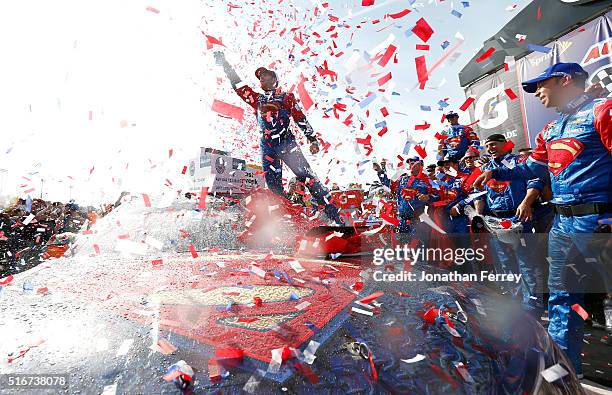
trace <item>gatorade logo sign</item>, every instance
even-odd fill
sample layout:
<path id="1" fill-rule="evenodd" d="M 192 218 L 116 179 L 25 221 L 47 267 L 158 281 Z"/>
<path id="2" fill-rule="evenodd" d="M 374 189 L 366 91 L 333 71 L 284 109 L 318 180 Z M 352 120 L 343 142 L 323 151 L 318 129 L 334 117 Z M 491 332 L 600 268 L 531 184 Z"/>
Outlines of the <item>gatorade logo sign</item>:
<path id="1" fill-rule="evenodd" d="M 504 84 L 501 84 L 483 93 L 476 102 L 475 107 L 475 112 L 474 119 L 480 119 L 479 126 L 484 129 L 492 129 L 501 125 L 508 119 L 508 106 L 506 100 L 498 100 L 495 105 L 491 107 L 491 102 L 499 97 L 503 97 L 505 88 Z"/>
<path id="2" fill-rule="evenodd" d="M 581 62 L 581 64 L 583 67 L 597 62 L 602 59 L 611 57 L 612 43 L 612 37 L 594 44 L 589 48 Z"/>

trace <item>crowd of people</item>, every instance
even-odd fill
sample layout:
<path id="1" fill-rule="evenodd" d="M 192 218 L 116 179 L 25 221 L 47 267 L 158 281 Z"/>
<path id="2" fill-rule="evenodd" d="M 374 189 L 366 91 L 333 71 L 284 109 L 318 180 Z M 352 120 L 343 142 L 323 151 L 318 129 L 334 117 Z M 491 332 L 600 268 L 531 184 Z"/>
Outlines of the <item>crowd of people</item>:
<path id="1" fill-rule="evenodd" d="M 36 198 L 32 199 L 28 196 L 24 199 L 17 198 L 8 204 L 0 213 L 0 278 L 12 274 L 23 271 L 36 265 L 49 256 L 45 255 L 48 243 L 52 242 L 56 236 L 77 233 L 83 229 L 88 229 L 96 222 L 98 218 L 106 215 L 114 208 L 113 204 L 104 205 L 98 208 L 92 206 L 82 207 L 72 200 L 68 203 L 52 202 Z"/>
<path id="2" fill-rule="evenodd" d="M 560 119 L 549 123 L 538 136 L 536 148 L 521 148 L 515 155 L 513 143 L 502 134 L 488 135 L 482 147 L 471 128 L 460 124 L 458 115 L 452 112 L 445 115 L 450 125 L 440 138 L 438 161 L 425 167 L 420 157 L 407 159 L 407 171 L 394 180 L 388 179 L 385 162 L 373 164 L 381 183 L 389 187 L 396 200 L 397 232 L 407 240 L 418 239 L 424 243 L 431 242 L 432 228 L 418 220 L 428 206 L 427 214 L 448 236 L 480 231 L 473 224 L 484 224 L 491 234 L 513 232 L 519 235 L 514 243 L 501 242 L 502 237 L 491 237 L 489 243 L 494 254 L 495 270 L 501 273 L 513 272 L 522 275 L 522 285 L 514 289 L 503 289 L 522 303 L 526 311 L 539 319 L 545 309 L 545 297 L 548 293 L 549 333 L 569 357 L 578 375 L 582 375 L 581 356 L 584 317 L 579 314 L 585 305 L 585 293 L 605 295 L 608 310 L 612 309 L 610 289 L 610 258 L 604 253 L 611 247 L 608 236 L 601 238 L 593 235 L 609 233 L 612 216 L 612 100 L 598 97 L 603 93 L 601 87 L 585 88 L 587 73 L 576 63 L 557 63 L 536 78 L 523 83 L 523 89 L 539 98 L 544 106 L 558 109 Z M 541 234 L 548 241 L 548 249 L 543 248 Z M 482 216 L 488 221 L 473 221 Z M 593 281 L 601 286 L 592 288 Z"/>
<path id="3" fill-rule="evenodd" d="M 369 212 L 365 204 L 350 217 L 340 213 L 344 220 L 376 217 L 394 225 L 399 243 L 421 243 L 427 247 L 440 245 L 460 247 L 474 241 L 473 233 L 486 233 L 492 263 L 497 273 L 522 275 L 519 285 L 501 284 L 499 290 L 521 303 L 527 313 L 539 320 L 547 309 L 550 336 L 566 352 L 578 376 L 582 374 L 581 354 L 584 320 L 599 316 L 612 335 L 611 243 L 612 201 L 612 100 L 604 98 L 609 93 L 600 86 L 586 87 L 587 73 L 577 63 L 557 63 L 535 78 L 522 84 L 525 92 L 537 96 L 545 107 L 558 109 L 559 119 L 548 124 L 537 137 L 535 147 L 517 147 L 502 133 L 489 134 L 482 142 L 471 127 L 462 125 L 456 112 L 446 113 L 447 129 L 437 135 L 439 142 L 436 162 L 426 165 L 420 157 L 407 158 L 389 177 L 385 161 L 372 164 L 380 180 L 365 194 Z M 290 182 L 288 194 L 292 201 L 317 207 L 306 199 L 304 184 L 295 179 Z M 465 265 L 451 270 L 476 271 L 476 266 Z"/>

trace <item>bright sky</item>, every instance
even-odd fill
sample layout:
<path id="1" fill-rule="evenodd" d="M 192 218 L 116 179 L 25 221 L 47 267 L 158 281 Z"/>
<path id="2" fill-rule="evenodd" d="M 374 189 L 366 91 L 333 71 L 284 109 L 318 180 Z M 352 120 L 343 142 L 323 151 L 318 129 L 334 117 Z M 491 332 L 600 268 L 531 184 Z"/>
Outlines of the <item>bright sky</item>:
<path id="1" fill-rule="evenodd" d="M 225 149 L 256 163 L 260 160 L 254 116 L 247 109 L 243 125 L 234 120 L 221 118 L 211 110 L 213 98 L 246 108 L 231 90 L 228 81 L 216 66 L 202 32 L 222 40 L 227 57 L 247 83 L 255 84 L 254 69 L 274 63 L 285 90 L 299 81 L 300 73 L 310 79 L 324 60 L 340 76 L 334 89 L 329 79 L 306 83 L 306 88 L 319 108 L 306 112 L 311 124 L 332 146 L 343 143 L 333 151 L 310 158 L 318 175 L 344 185 L 355 180 L 364 183 L 375 179 L 369 163 L 361 176 L 355 163 L 374 158 L 393 158 L 402 152 L 408 130 L 412 138 L 427 143 L 428 162 L 435 157 L 432 137 L 441 127 L 437 101 L 449 97 L 450 109 L 457 109 L 465 99 L 456 74 L 483 44 L 529 2 L 525 0 L 471 0 L 466 8 L 458 1 L 434 1 L 376 0 L 373 7 L 361 7 L 361 0 L 331 0 L 326 10 L 315 0 L 226 1 L 94 0 L 23 1 L 13 0 L 0 3 L 0 50 L 3 55 L 0 103 L 0 170 L 0 194 L 7 196 L 43 195 L 46 199 L 67 201 L 70 194 L 82 205 L 114 201 L 122 190 L 153 193 L 162 189 L 167 178 L 176 189 L 183 185 L 180 172 L 202 145 Z M 429 68 L 458 42 L 456 31 L 466 39 L 451 59 L 433 73 L 424 91 L 416 89 L 415 57 L 425 54 Z M 391 40 L 398 49 L 398 64 L 351 72 L 351 55 L 358 65 L 366 63 L 364 52 L 375 55 L 375 46 L 384 51 Z M 389 71 L 394 75 L 385 95 L 369 106 L 369 117 L 355 105 L 369 91 L 379 89 L 376 80 Z M 424 17 L 434 30 L 429 51 L 416 51 L 415 44 L 425 44 L 414 35 L 406 36 L 420 17 Z M 364 137 L 369 132 L 373 137 L 375 151 L 370 157 L 355 154 L 354 137 Z M 324 118 L 322 109 L 337 99 L 348 106 L 339 121 Z M 365 121 L 366 131 L 355 130 L 340 123 L 351 112 Z M 398 12 L 408 7 L 412 12 L 401 19 L 384 19 L 385 14 Z M 390 131 L 380 139 L 374 125 L 384 119 Z M 305 47 L 297 46 L 291 29 L 304 33 Z M 414 124 L 431 123 L 432 128 L 424 132 L 414 132 Z M 333 41 L 342 57 L 331 56 L 326 49 Z M 295 44 L 295 63 L 289 63 L 288 53 Z M 308 45 L 317 56 L 299 54 Z M 383 119 L 379 109 L 385 105 L 391 114 Z M 348 85 L 357 88 L 352 99 L 345 90 Z M 315 30 L 325 42 L 316 44 L 317 37 L 309 36 Z M 432 106 L 432 112 L 420 111 L 420 104 Z M 338 23 L 328 20 L 326 13 L 339 17 Z M 444 51 L 440 45 L 446 39 L 452 44 Z M 505 11 L 512 4 L 519 4 L 515 12 Z M 452 8 L 462 14 L 461 18 L 451 15 Z M 319 7 L 318 17 L 314 18 L 314 7 Z M 335 31 L 324 32 L 335 24 Z M 339 31 L 337 39 L 329 36 Z M 467 114 L 461 120 L 468 123 Z"/>

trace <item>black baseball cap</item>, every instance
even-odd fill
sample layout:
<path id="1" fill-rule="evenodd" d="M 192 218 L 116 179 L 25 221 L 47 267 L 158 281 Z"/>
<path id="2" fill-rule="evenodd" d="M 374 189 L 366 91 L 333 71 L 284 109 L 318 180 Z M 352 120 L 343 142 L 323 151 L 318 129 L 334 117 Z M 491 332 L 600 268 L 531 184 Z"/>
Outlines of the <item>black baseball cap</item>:
<path id="1" fill-rule="evenodd" d="M 507 142 L 507 141 L 504 135 L 500 134 L 493 134 L 489 136 L 488 136 L 485 141 L 485 144 L 489 142 Z"/>
<path id="2" fill-rule="evenodd" d="M 459 116 L 456 112 L 452 111 L 451 111 L 447 113 L 445 117 L 448 120 L 455 117 L 459 117 Z"/>

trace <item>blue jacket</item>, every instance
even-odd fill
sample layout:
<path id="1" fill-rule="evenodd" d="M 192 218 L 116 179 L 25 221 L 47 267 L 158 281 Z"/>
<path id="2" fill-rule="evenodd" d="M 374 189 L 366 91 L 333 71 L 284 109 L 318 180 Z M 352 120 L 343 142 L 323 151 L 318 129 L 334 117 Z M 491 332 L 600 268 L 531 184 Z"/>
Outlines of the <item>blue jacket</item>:
<path id="1" fill-rule="evenodd" d="M 486 200 L 486 203 L 488 211 L 508 211 L 515 210 L 525 197 L 528 189 L 537 189 L 541 191 L 543 187 L 543 181 L 536 176 L 531 178 L 524 177 L 532 175 L 522 175 L 524 176 L 517 175 L 510 181 L 505 181 L 496 179 L 492 179 L 484 186 L 487 193 L 476 200 Z M 483 166 L 483 171 L 489 170 L 506 169 L 516 168 L 519 164 L 519 156 L 508 152 L 504 157 L 490 161 Z"/>
<path id="2" fill-rule="evenodd" d="M 396 195 L 398 213 L 400 217 L 408 217 L 421 210 L 425 205 L 438 199 L 437 195 L 434 194 L 430 184 L 425 177 L 411 176 L 407 174 L 403 174 L 398 180 L 391 182 L 386 173 L 382 172 L 377 174 L 381 183 L 390 188 L 392 192 Z M 417 198 L 417 194 L 427 194 L 431 197 L 426 203 Z"/>
<path id="3" fill-rule="evenodd" d="M 479 146 L 479 140 L 472 128 L 461 125 L 451 125 L 451 128 L 445 133 L 444 148 L 443 152 L 446 154 L 446 159 L 452 158 L 459 160 L 464 156 L 469 146 Z"/>
<path id="4" fill-rule="evenodd" d="M 551 123 L 542 130 L 536 140 L 536 147 L 527 161 L 512 169 L 499 168 L 494 170 L 493 177 L 505 180 L 537 176 L 541 178 L 548 168 L 553 196 L 552 202 L 557 204 L 612 203 L 612 124 L 611 120 L 612 100 L 608 99 L 593 100 L 586 95 L 581 95 L 569 104 L 562 113 L 559 120 Z"/>

